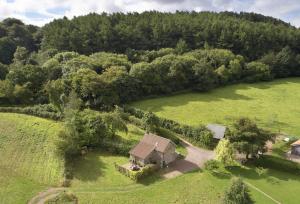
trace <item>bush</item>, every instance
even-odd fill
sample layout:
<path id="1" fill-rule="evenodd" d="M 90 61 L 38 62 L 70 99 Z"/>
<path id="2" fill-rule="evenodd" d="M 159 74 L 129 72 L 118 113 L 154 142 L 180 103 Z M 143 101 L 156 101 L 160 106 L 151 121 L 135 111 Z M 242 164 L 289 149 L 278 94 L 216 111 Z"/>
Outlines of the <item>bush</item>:
<path id="1" fill-rule="evenodd" d="M 219 170 L 221 165 L 222 165 L 221 163 L 215 160 L 207 160 L 209 161 L 205 162 L 204 167 L 205 170 L 213 172 L 214 171 L 215 171 Z"/>
<path id="2" fill-rule="evenodd" d="M 47 104 L 43 105 L 37 105 L 29 107 L 0 107 L 0 112 L 8 112 L 26 114 L 36 116 L 49 119 L 56 120 L 60 120 L 64 117 L 51 105 Z"/>
<path id="3" fill-rule="evenodd" d="M 153 164 L 148 164 L 140 169 L 141 170 L 136 171 L 132 171 L 125 168 L 115 163 L 115 167 L 118 171 L 127 176 L 131 179 L 135 181 L 138 181 L 154 172 L 154 171 L 158 169 L 158 166 Z"/>
<path id="4" fill-rule="evenodd" d="M 233 178 L 229 187 L 226 191 L 223 200 L 222 204 L 249 204 L 253 203 L 253 202 L 250 197 L 248 188 L 243 182 L 241 178 Z"/>

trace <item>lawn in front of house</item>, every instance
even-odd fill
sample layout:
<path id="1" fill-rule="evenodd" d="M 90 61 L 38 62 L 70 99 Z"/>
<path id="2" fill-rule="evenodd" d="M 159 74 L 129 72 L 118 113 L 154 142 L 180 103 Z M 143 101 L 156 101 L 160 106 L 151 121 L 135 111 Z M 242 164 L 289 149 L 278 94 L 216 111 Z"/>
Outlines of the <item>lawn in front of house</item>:
<path id="1" fill-rule="evenodd" d="M 215 123 L 230 125 L 239 117 L 248 117 L 256 121 L 259 126 L 268 128 L 275 132 L 284 132 L 290 135 L 300 137 L 300 108 L 299 104 L 300 98 L 300 78 L 288 78 L 273 81 L 251 84 L 238 84 L 215 89 L 206 93 L 198 93 L 192 92 L 183 94 L 161 97 L 139 101 L 130 104 L 135 107 L 147 111 L 152 111 L 158 116 L 174 120 L 180 123 L 195 126 L 202 124 Z"/>
<path id="2" fill-rule="evenodd" d="M 286 172 L 273 170 L 268 170 L 266 174 L 260 176 L 253 167 L 235 168 L 230 171 L 231 175 L 213 175 L 208 172 L 200 170 L 184 174 L 175 178 L 167 180 L 154 177 L 150 177 L 147 182 L 136 183 L 120 173 L 115 169 L 113 163 L 116 162 L 123 164 L 129 161 L 127 157 L 118 156 L 103 152 L 90 152 L 76 165 L 75 172 L 75 178 L 72 184 L 71 189 L 79 199 L 80 203 L 121 203 L 156 203 L 160 204 L 171 203 L 220 203 L 224 190 L 228 186 L 231 176 L 240 176 L 246 181 L 281 203 L 292 204 L 297 200 L 297 192 L 300 192 L 300 180 L 298 176 Z M 254 188 L 249 187 L 251 196 L 256 203 L 267 204 L 275 203 L 269 198 Z"/>

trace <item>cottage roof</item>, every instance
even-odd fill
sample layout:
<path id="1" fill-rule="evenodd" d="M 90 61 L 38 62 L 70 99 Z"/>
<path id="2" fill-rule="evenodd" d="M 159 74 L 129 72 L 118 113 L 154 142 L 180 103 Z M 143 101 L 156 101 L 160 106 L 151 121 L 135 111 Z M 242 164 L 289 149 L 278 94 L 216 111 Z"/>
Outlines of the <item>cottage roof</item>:
<path id="1" fill-rule="evenodd" d="M 160 152 L 164 153 L 166 151 L 169 144 L 173 144 L 175 145 L 171 140 L 161 137 L 151 133 L 146 133 L 142 139 L 135 147 L 131 149 L 129 153 L 132 155 L 133 155 L 142 159 L 144 159 L 154 151 L 154 150 Z"/>
<path id="2" fill-rule="evenodd" d="M 143 142 L 139 142 L 141 143 L 138 143 L 135 147 L 131 149 L 129 153 L 132 155 L 133 155 L 142 159 L 145 159 L 146 158 L 154 151 L 155 147 L 155 146 L 147 144 Z"/>
<path id="3" fill-rule="evenodd" d="M 300 139 L 291 144 L 291 146 L 299 146 L 300 144 Z"/>
<path id="4" fill-rule="evenodd" d="M 213 138 L 217 139 L 221 139 L 224 138 L 226 129 L 226 127 L 222 125 L 216 124 L 209 124 L 206 126 L 213 134 Z"/>

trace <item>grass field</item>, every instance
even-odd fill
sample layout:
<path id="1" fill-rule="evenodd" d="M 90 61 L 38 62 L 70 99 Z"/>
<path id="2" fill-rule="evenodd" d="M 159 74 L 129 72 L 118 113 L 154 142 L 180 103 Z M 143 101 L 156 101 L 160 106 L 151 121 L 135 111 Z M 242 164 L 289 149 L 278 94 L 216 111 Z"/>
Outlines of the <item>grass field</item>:
<path id="1" fill-rule="evenodd" d="M 170 180 L 164 180 L 155 175 L 150 177 L 139 183 L 135 183 L 114 169 L 114 162 L 121 164 L 128 162 L 128 157 L 113 155 L 109 153 L 101 151 L 94 151 L 81 158 L 76 162 L 74 172 L 74 178 L 70 189 L 79 199 L 80 203 L 94 204 L 103 203 L 147 203 L 156 203 L 160 204 L 171 203 L 219 203 L 223 193 L 231 176 L 214 176 L 204 171 L 197 171 L 185 174 Z M 55 156 L 54 151 L 54 142 L 58 132 L 62 127 L 60 123 L 25 115 L 6 113 L 0 113 L 0 184 L 0 203 L 13 204 L 24 203 L 39 192 L 53 185 L 58 184 L 62 177 L 63 168 L 62 161 Z M 283 172 L 269 170 L 266 175 L 260 176 L 255 172 L 254 168 L 236 168 L 229 171 L 234 175 L 243 177 L 246 181 L 272 197 L 282 203 L 293 204 L 297 198 L 297 194 L 300 190 L 300 180 L 298 176 Z M 144 132 L 135 126 L 129 125 L 129 134 L 117 133 L 123 138 L 134 142 L 138 141 Z M 269 204 L 274 203 L 271 199 L 251 187 L 250 192 L 252 197 L 256 203 Z"/>
<path id="2" fill-rule="evenodd" d="M 11 203 L 15 204 L 20 203 L 24 203 L 39 191 L 47 187 L 47 186 L 58 185 L 62 179 L 63 171 L 64 171 L 63 160 L 59 159 L 55 154 L 55 147 L 54 142 L 61 127 L 61 124 L 48 120 L 30 116 L 10 113 L 0 113 L 0 184 L 0 203 L 10 204 Z"/>
<path id="3" fill-rule="evenodd" d="M 244 116 L 254 119 L 259 125 L 277 132 L 281 131 L 300 138 L 300 108 L 299 104 L 300 98 L 300 78 L 288 78 L 274 81 L 254 84 L 243 84 L 233 85 L 213 90 L 207 93 L 189 93 L 163 97 L 136 102 L 130 105 L 138 108 L 156 113 L 158 116 L 163 117 L 177 121 L 181 123 L 196 126 L 200 124 L 219 123 L 229 125 L 237 118 Z"/>
<path id="4" fill-rule="evenodd" d="M 127 204 L 136 203 L 156 203 L 160 204 L 173 203 L 219 203 L 225 188 L 228 184 L 230 176 L 216 176 L 204 171 L 197 171 L 190 173 L 168 180 L 161 180 L 156 177 L 152 177 L 141 183 L 134 183 L 128 178 L 122 175 L 114 169 L 113 162 L 124 163 L 128 161 L 127 157 L 118 156 L 103 152 L 92 152 L 87 155 L 78 162 L 75 169 L 75 177 L 71 189 L 79 199 L 80 203 L 86 204 L 91 203 L 112 203 L 110 204 L 121 203 Z M 300 181 L 299 176 L 273 170 L 268 170 L 267 174 L 259 176 L 253 168 L 241 168 L 237 167 L 230 170 L 231 174 L 236 176 L 240 176 L 246 181 L 270 196 L 274 199 L 286 204 L 293 204 L 297 198 L 300 187 Z M 274 203 L 271 199 L 255 189 L 250 188 L 251 195 L 255 202 L 261 204 L 270 204 Z"/>

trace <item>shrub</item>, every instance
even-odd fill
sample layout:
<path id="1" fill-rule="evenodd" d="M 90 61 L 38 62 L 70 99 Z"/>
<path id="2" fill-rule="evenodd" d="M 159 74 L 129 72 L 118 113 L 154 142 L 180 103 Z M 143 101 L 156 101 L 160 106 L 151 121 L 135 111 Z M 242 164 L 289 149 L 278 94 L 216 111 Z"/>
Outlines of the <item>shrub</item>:
<path id="1" fill-rule="evenodd" d="M 0 112 L 8 112 L 26 114 L 36 116 L 49 119 L 56 120 L 61 120 L 63 117 L 60 113 L 56 111 L 56 110 L 52 105 L 46 104 L 44 105 L 37 105 L 29 107 L 0 107 Z"/>
<path id="2" fill-rule="evenodd" d="M 223 200 L 223 204 L 249 204 L 253 203 L 253 202 L 250 197 L 248 188 L 243 182 L 241 178 L 233 178 L 229 187 L 225 192 Z"/>
<path id="3" fill-rule="evenodd" d="M 152 164 L 148 164 L 140 169 L 141 170 L 136 171 L 132 171 L 125 168 L 115 163 L 115 168 L 121 173 L 125 175 L 131 179 L 135 181 L 138 181 L 154 172 L 158 167 L 157 165 Z"/>
<path id="4" fill-rule="evenodd" d="M 209 161 L 205 162 L 204 167 L 204 169 L 212 172 L 217 170 L 220 169 L 221 164 L 222 165 L 219 161 L 213 160 L 207 160 Z"/>

